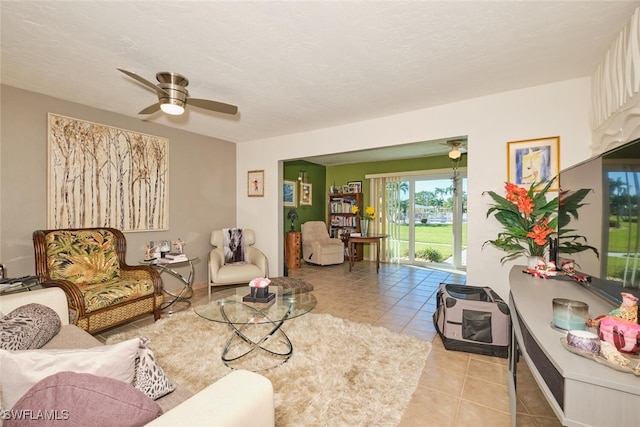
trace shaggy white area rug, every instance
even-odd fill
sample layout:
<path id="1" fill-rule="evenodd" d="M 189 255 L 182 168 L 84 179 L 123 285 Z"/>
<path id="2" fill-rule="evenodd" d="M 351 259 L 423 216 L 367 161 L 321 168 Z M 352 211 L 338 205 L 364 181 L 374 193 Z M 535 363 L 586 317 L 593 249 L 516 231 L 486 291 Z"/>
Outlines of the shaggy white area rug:
<path id="1" fill-rule="evenodd" d="M 293 354 L 287 362 L 275 368 L 259 372 L 271 380 L 275 390 L 276 426 L 393 426 L 399 423 L 415 389 L 431 347 L 431 343 L 412 337 L 391 332 L 387 329 L 349 321 L 326 314 L 308 314 L 285 322 L 283 328 L 293 345 Z M 149 326 L 109 337 L 108 344 L 139 336 L 148 337 L 157 361 L 171 380 L 195 393 L 229 373 L 231 369 L 223 364 L 220 357 L 224 346 L 231 333 L 228 326 L 201 318 L 191 309 L 162 319 Z"/>

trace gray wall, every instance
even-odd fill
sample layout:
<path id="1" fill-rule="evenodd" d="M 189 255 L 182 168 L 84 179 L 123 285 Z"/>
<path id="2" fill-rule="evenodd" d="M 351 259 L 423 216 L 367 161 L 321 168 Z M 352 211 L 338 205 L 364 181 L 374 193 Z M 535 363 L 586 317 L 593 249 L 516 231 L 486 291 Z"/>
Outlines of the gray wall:
<path id="1" fill-rule="evenodd" d="M 234 143 L 187 132 L 19 89 L 2 84 L 0 108 L 0 260 L 5 266 L 10 278 L 34 273 L 32 234 L 33 230 L 46 228 L 47 190 L 47 113 L 53 113 L 162 137 L 169 139 L 170 178 L 169 201 L 169 231 L 126 233 L 128 246 L 127 257 L 128 264 L 136 264 L 143 255 L 145 242 L 152 240 L 181 238 L 186 244 L 185 249 L 188 254 L 201 257 L 196 266 L 196 283 L 205 282 L 207 277 L 206 263 L 210 246 L 209 240 L 211 229 L 235 226 L 236 216 L 236 148 Z M 175 288 L 180 284 L 173 278 L 163 275 L 167 288 Z"/>

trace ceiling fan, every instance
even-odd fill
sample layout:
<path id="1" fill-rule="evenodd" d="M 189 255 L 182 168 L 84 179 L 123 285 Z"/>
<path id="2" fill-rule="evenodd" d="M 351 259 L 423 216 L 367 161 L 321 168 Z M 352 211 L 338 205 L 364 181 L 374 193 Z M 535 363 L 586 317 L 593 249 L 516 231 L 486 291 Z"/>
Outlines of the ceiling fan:
<path id="1" fill-rule="evenodd" d="M 232 105 L 205 99 L 191 98 L 186 87 L 189 83 L 188 79 L 180 74 L 169 72 L 157 72 L 156 77 L 159 83 L 156 85 L 135 73 L 122 69 L 118 68 L 118 70 L 155 91 L 158 97 L 158 103 L 149 106 L 140 111 L 139 114 L 151 114 L 161 110 L 166 113 L 172 115 L 178 115 L 183 114 L 185 106 L 188 105 L 226 114 L 236 114 L 238 110 L 237 106 Z"/>

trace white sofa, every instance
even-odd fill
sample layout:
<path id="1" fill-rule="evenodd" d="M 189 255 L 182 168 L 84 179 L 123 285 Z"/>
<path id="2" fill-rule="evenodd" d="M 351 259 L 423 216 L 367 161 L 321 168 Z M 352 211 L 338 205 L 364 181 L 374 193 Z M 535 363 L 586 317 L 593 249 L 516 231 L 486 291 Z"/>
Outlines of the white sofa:
<path id="1" fill-rule="evenodd" d="M 271 382 L 264 376 L 244 370 L 236 370 L 194 395 L 180 386 L 173 392 L 155 401 L 165 410 L 164 414 L 147 425 L 154 426 L 203 426 L 207 425 L 230 426 L 273 427 L 275 422 L 274 405 L 274 394 Z M 38 303 L 53 308 L 61 319 L 62 327 L 56 336 L 43 347 L 50 349 L 88 348 L 103 345 L 97 339 L 81 329 L 69 323 L 67 299 L 61 288 L 48 288 L 0 296 L 0 312 L 6 314 L 20 306 L 31 303 Z"/>
<path id="2" fill-rule="evenodd" d="M 209 297 L 211 294 L 211 287 L 234 284 L 248 284 L 251 280 L 261 277 L 268 277 L 268 261 L 265 255 L 260 250 L 253 246 L 256 242 L 255 232 L 251 229 L 244 228 L 243 231 L 244 242 L 246 250 L 246 263 L 242 264 L 225 264 L 224 246 L 223 229 L 214 230 L 211 235 L 211 244 L 215 247 L 210 252 L 209 258 L 208 281 Z"/>

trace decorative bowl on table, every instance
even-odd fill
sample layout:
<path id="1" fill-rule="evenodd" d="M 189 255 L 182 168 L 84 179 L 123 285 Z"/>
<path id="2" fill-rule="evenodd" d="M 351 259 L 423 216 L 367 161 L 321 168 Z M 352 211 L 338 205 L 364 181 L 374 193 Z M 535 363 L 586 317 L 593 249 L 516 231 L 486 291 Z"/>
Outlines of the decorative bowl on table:
<path id="1" fill-rule="evenodd" d="M 568 345 L 574 348 L 593 354 L 598 354 L 600 351 L 600 341 L 599 337 L 595 334 L 587 331 L 581 330 L 570 330 L 567 334 L 566 340 Z"/>

